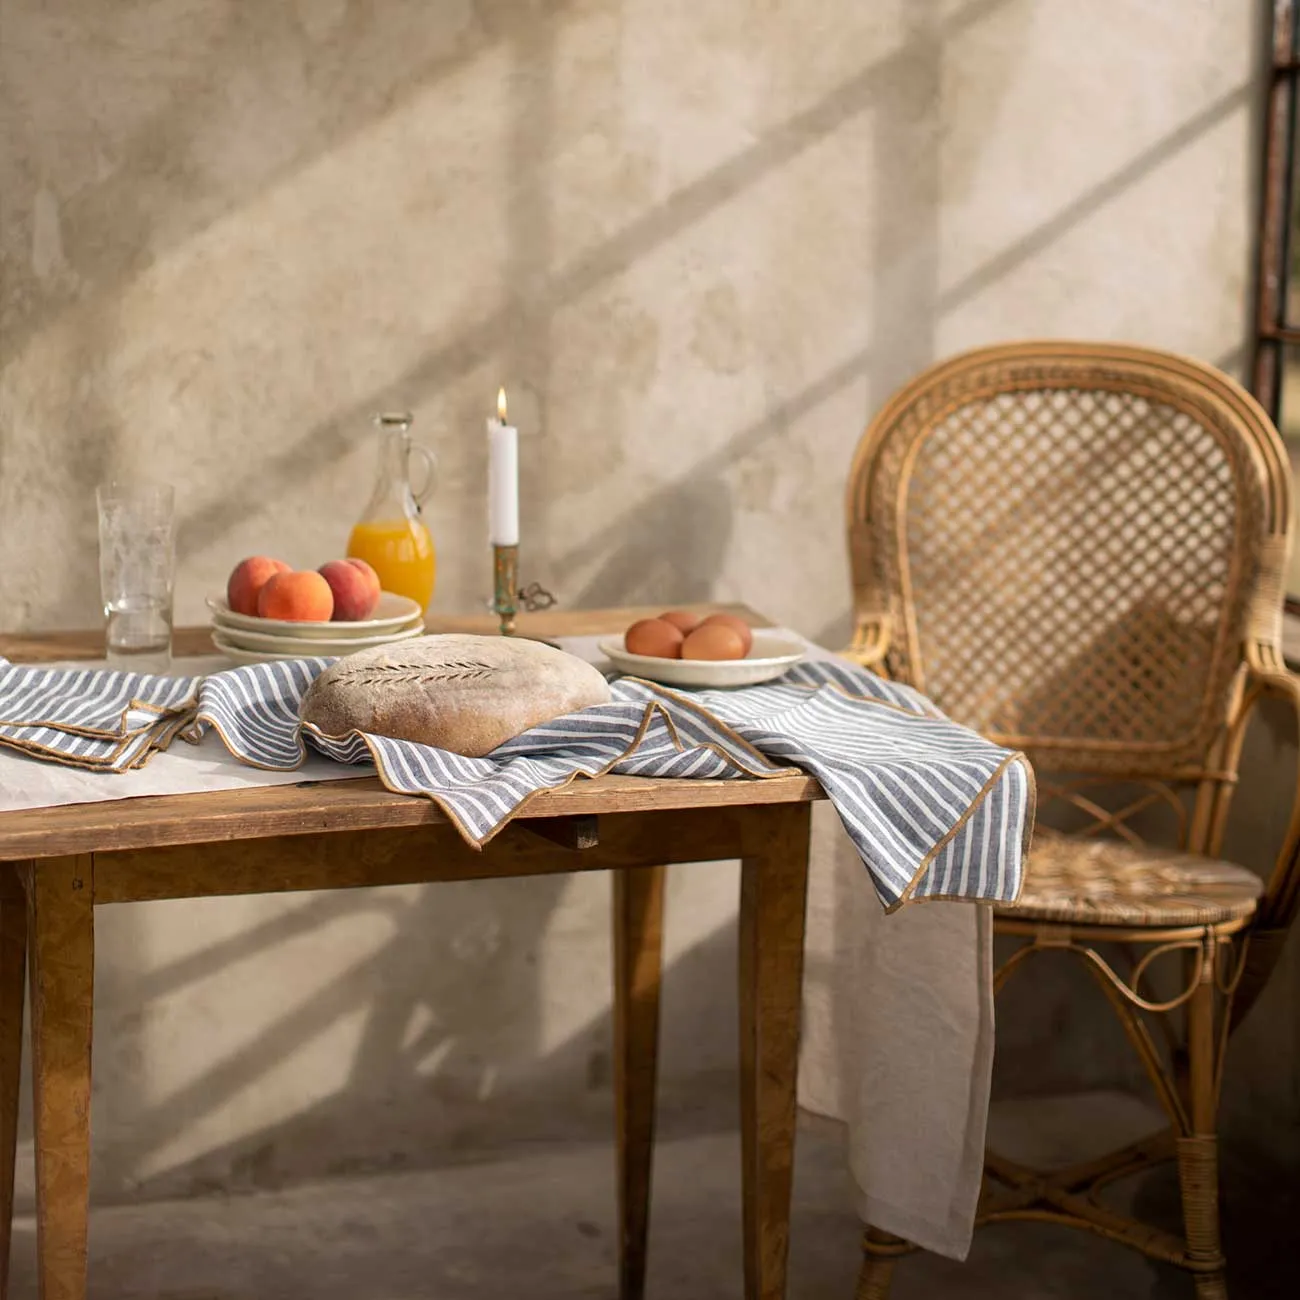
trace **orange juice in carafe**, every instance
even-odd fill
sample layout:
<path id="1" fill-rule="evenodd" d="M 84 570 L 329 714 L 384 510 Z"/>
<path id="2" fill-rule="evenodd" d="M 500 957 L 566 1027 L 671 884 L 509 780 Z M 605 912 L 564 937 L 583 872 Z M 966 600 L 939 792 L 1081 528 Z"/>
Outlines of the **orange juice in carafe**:
<path id="1" fill-rule="evenodd" d="M 404 413 L 376 417 L 380 438 L 379 474 L 368 506 L 353 528 L 348 543 L 348 556 L 365 560 L 378 573 L 382 589 L 414 599 L 424 609 L 432 598 L 436 577 L 436 555 L 432 537 L 421 517 L 420 505 L 432 490 L 436 463 L 431 451 L 411 441 L 409 431 L 413 416 Z M 410 479 L 410 460 L 413 454 L 425 461 L 426 481 L 418 493 L 412 490 Z"/>
<path id="2" fill-rule="evenodd" d="M 421 520 L 404 518 L 388 520 L 364 520 L 353 527 L 347 547 L 348 556 L 365 560 L 378 573 L 382 589 L 412 598 L 423 608 L 428 606 L 436 584 L 436 553 L 430 532 Z"/>

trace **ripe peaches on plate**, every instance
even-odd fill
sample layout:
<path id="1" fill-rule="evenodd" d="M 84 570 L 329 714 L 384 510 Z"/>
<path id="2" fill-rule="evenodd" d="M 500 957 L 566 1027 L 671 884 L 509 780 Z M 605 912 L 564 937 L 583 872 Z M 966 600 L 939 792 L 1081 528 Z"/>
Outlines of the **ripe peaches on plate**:
<path id="1" fill-rule="evenodd" d="M 262 555 L 243 560 L 232 572 L 227 585 L 227 603 L 231 611 L 244 616 L 294 622 L 355 622 L 370 619 L 378 608 L 382 594 L 380 581 L 374 569 L 363 560 L 352 558 L 329 561 L 315 571 L 295 571 L 281 561 Z"/>

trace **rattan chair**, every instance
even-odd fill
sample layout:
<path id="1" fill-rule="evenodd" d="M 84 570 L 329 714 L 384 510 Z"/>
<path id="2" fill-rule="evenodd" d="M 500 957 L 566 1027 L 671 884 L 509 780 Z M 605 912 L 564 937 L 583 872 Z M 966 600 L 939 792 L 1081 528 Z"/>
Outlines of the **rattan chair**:
<path id="1" fill-rule="evenodd" d="M 863 663 L 920 688 L 952 717 L 1030 755 L 1039 779 L 1039 814 L 1064 809 L 1081 825 L 1035 835 L 1021 898 L 996 912 L 996 930 L 1022 941 L 995 976 L 995 987 L 1043 953 L 1080 960 L 1121 1022 L 1169 1119 L 1167 1131 L 1072 1169 L 1040 1173 L 988 1152 L 978 1223 L 1031 1218 L 1082 1227 L 1191 1271 L 1201 1300 L 1226 1296 L 1218 1217 L 1216 1115 L 1226 1041 L 1268 977 L 1300 898 L 1300 807 L 1294 807 L 1282 852 L 1268 880 L 1218 858 L 1248 716 L 1261 695 L 1278 694 L 1300 709 L 1300 679 L 1285 668 L 1280 648 L 1282 589 L 1290 526 L 1290 475 L 1280 437 L 1256 402 L 1222 372 L 1176 356 L 1128 346 L 1045 342 L 984 348 L 935 366 L 900 391 L 871 424 L 858 449 L 848 486 L 848 519 L 857 615 L 852 653 Z M 1099 1191 L 1119 1178 L 1169 1158 L 1178 1162 L 1185 1231 L 1182 1238 L 1130 1220 L 1101 1204 Z M 885 1300 L 897 1261 L 912 1246 L 867 1227 L 858 1300 Z M 1172 849 L 1148 848 L 1152 820 L 1168 820 Z"/>

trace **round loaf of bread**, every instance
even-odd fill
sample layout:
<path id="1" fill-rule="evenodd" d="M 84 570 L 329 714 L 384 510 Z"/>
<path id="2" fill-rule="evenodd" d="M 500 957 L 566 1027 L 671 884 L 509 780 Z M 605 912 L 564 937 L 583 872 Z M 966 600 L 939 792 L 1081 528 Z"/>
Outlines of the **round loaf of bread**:
<path id="1" fill-rule="evenodd" d="M 602 674 L 587 662 L 544 643 L 525 639 L 448 634 L 427 636 L 356 653 L 339 660 L 316 678 L 301 701 L 300 718 L 329 736 L 342 736 L 353 730 L 427 744 L 470 757 L 480 757 L 535 725 L 611 699 L 609 686 Z"/>

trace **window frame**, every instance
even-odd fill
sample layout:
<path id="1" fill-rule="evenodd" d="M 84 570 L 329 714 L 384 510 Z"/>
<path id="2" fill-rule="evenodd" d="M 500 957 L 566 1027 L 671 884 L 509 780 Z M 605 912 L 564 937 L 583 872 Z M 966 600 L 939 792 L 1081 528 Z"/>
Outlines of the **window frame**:
<path id="1" fill-rule="evenodd" d="M 1268 79 L 1263 128 L 1262 189 L 1257 220 L 1257 256 L 1254 312 L 1251 316 L 1250 388 L 1276 425 L 1281 426 L 1281 404 L 1286 348 L 1300 348 L 1300 327 L 1287 324 L 1287 303 L 1291 277 L 1292 228 L 1297 201 L 1296 188 L 1297 107 L 1300 100 L 1300 29 L 1296 0 L 1272 0 L 1272 20 L 1265 69 Z M 1287 593 L 1287 609 L 1300 614 L 1300 591 Z"/>

